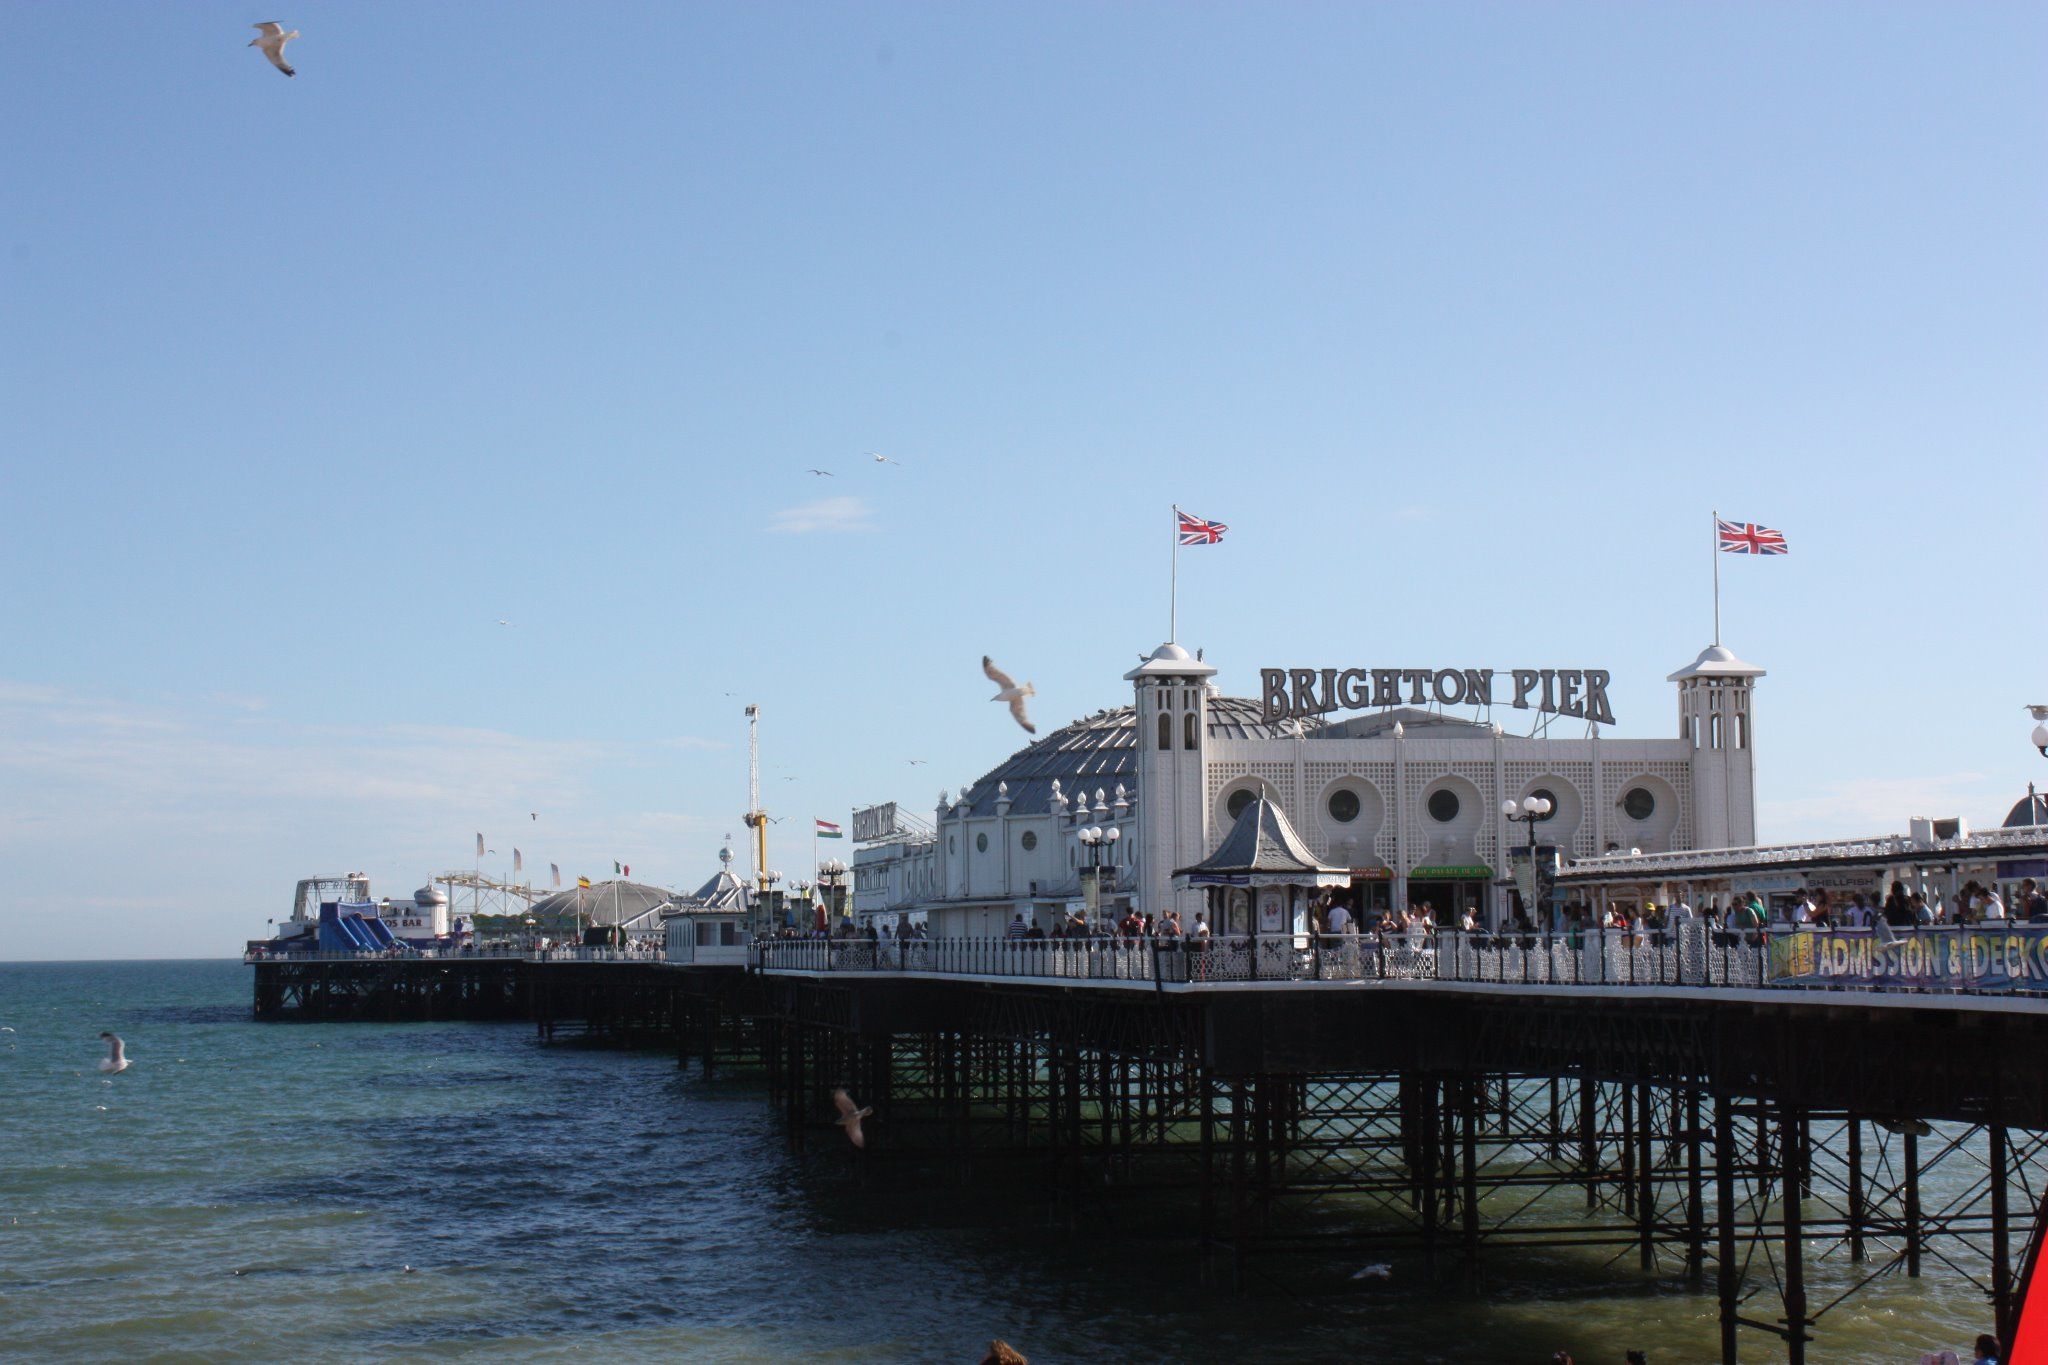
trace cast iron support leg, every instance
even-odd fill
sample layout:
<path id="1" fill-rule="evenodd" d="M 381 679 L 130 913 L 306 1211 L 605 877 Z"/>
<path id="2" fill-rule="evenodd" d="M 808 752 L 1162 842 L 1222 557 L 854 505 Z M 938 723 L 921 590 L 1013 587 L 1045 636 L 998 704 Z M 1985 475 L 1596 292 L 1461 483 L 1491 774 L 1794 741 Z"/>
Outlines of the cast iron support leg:
<path id="1" fill-rule="evenodd" d="M 1717 1211 L 1716 1233 L 1717 1249 L 1717 1287 L 1722 1365 L 1735 1365 L 1738 1360 L 1737 1337 L 1740 1284 L 1737 1263 L 1734 1157 L 1735 1139 L 1729 1097 L 1718 1094 L 1714 1099 L 1714 1153 Z"/>

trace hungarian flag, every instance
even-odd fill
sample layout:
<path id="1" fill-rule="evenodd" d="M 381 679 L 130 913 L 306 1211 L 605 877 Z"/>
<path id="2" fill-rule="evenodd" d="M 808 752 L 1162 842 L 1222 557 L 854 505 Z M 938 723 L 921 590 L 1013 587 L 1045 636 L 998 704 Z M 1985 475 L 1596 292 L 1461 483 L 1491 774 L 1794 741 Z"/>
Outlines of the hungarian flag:
<path id="1" fill-rule="evenodd" d="M 1744 522 L 1739 523 L 1716 518 L 1720 552 L 1760 555 L 1783 555 L 1789 553 L 1789 547 L 1783 534 L 1779 531 Z"/>
<path id="2" fill-rule="evenodd" d="M 1178 544 L 1187 546 L 1218 543 L 1228 528 L 1226 524 L 1206 520 L 1187 513 L 1175 507 L 1178 532 Z"/>
<path id="3" fill-rule="evenodd" d="M 816 837 L 837 839 L 844 837 L 841 825 L 821 819 L 815 819 Z"/>

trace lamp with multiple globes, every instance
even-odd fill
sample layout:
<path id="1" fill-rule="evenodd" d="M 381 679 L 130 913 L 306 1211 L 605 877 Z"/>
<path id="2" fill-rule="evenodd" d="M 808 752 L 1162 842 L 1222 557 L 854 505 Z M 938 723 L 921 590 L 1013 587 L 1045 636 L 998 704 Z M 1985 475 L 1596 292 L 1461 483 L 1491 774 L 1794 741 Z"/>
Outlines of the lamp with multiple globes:
<path id="1" fill-rule="evenodd" d="M 1101 900 L 1100 885 L 1104 871 L 1102 861 L 1104 850 L 1108 849 L 1113 855 L 1114 847 L 1122 833 L 1118 827 L 1089 826 L 1078 831 L 1077 837 L 1089 851 L 1090 858 L 1087 870 L 1087 900 L 1090 919 L 1094 920 L 1099 912 Z"/>
<path id="2" fill-rule="evenodd" d="M 1510 822 L 1526 825 L 1527 831 L 1527 851 L 1529 862 L 1530 887 L 1536 892 L 1533 898 L 1539 903 L 1526 907 L 1533 918 L 1542 916 L 1543 887 L 1535 856 L 1536 845 L 1536 825 L 1550 816 L 1553 810 L 1553 802 L 1547 798 L 1532 794 L 1518 802 L 1511 798 L 1503 801 L 1501 807 L 1502 816 Z"/>

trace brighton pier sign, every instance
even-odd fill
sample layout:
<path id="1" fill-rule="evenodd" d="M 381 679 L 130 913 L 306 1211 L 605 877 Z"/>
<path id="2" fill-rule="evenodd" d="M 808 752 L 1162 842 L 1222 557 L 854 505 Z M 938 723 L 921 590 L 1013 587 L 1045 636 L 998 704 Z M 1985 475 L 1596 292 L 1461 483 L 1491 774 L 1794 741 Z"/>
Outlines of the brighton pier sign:
<path id="1" fill-rule="evenodd" d="M 1262 718 L 1266 721 L 1325 714 L 1339 710 L 1427 704 L 1491 706 L 1498 700 L 1509 706 L 1608 724 L 1615 723 L 1607 695 L 1610 672 L 1596 669 L 1510 669 L 1497 688 L 1495 669 L 1305 669 L 1261 668 Z"/>

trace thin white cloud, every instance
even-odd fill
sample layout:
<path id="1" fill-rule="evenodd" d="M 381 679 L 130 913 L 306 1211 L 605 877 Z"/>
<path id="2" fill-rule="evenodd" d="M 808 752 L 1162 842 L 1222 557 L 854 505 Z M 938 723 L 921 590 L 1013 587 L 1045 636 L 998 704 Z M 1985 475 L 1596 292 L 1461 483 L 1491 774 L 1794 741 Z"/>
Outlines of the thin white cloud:
<path id="1" fill-rule="evenodd" d="M 873 530 L 872 509 L 865 499 L 855 496 L 841 496 L 815 500 L 774 512 L 768 529 L 772 532 L 787 534 L 806 534 L 818 532 L 855 532 Z"/>

